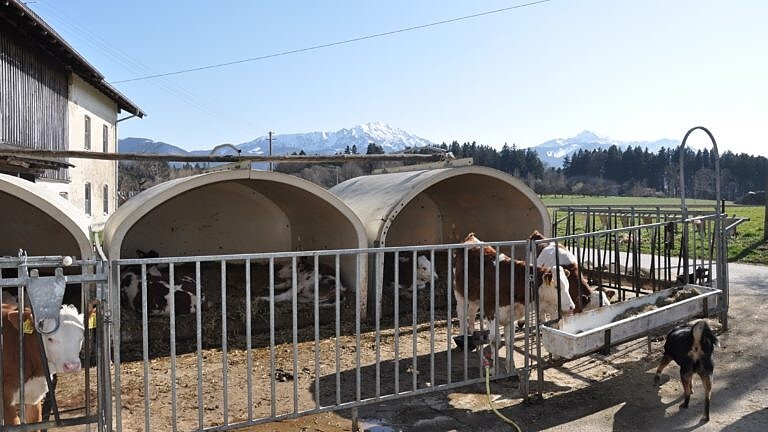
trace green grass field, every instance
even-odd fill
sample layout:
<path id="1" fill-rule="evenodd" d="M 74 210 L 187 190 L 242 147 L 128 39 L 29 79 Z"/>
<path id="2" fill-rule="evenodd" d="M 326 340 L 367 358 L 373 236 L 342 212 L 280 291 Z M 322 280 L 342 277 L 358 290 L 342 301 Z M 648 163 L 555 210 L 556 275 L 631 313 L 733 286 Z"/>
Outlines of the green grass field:
<path id="1" fill-rule="evenodd" d="M 728 253 L 729 261 L 760 264 L 768 264 L 768 243 L 764 239 L 765 206 L 740 206 L 726 201 L 726 212 L 729 217 L 745 218 L 750 219 L 738 226 L 736 235 L 728 239 Z M 551 210 L 558 206 L 576 206 L 580 207 L 593 206 L 612 206 L 621 207 L 636 206 L 640 207 L 655 206 L 675 206 L 679 207 L 681 203 L 679 198 L 612 197 L 576 196 L 543 196 L 542 200 Z M 714 211 L 714 201 L 685 199 L 689 209 L 703 209 L 710 208 Z"/>

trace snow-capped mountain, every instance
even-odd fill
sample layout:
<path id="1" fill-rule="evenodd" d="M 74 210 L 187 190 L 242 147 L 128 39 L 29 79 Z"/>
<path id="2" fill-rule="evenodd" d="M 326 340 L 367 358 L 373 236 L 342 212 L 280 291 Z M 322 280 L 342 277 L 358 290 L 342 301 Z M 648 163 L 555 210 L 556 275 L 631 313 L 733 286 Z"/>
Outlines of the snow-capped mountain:
<path id="1" fill-rule="evenodd" d="M 679 142 L 668 139 L 663 139 L 655 141 L 619 141 L 608 138 L 589 131 L 584 131 L 573 137 L 564 139 L 560 138 L 547 141 L 531 148 L 536 151 L 542 161 L 546 164 L 552 167 L 562 167 L 565 157 L 573 154 L 581 150 L 591 151 L 597 149 L 606 149 L 613 145 L 615 145 L 623 150 L 630 146 L 635 147 L 648 148 L 649 152 L 655 153 L 663 147 L 668 148 L 673 148 L 678 146 Z"/>
<path id="2" fill-rule="evenodd" d="M 383 148 L 386 153 L 397 152 L 409 147 L 435 146 L 434 142 L 379 122 L 373 122 L 333 132 L 315 132 L 273 135 L 272 155 L 284 155 L 302 151 L 308 154 L 326 155 L 345 152 L 346 148 L 356 146 L 358 153 L 365 154 L 369 143 L 374 143 Z M 673 148 L 678 146 L 679 142 L 667 139 L 652 141 L 619 141 L 588 131 L 584 131 L 573 137 L 554 139 L 532 147 L 544 163 L 555 168 L 561 167 L 566 156 L 571 155 L 580 150 L 606 149 L 614 145 L 624 150 L 627 146 L 646 148 L 654 154 L 662 147 Z M 173 145 L 144 138 L 125 138 L 119 140 L 119 151 L 125 153 L 152 153 L 206 155 L 212 152 L 218 155 L 236 155 L 239 149 L 243 154 L 268 155 L 269 144 L 267 136 L 261 136 L 251 141 L 235 145 L 219 145 L 210 150 L 198 150 L 190 152 Z"/>
<path id="3" fill-rule="evenodd" d="M 303 150 L 306 154 L 326 154 L 343 153 L 347 147 L 351 148 L 356 145 L 358 153 L 365 153 L 369 143 L 374 143 L 382 147 L 386 153 L 400 151 L 407 147 L 417 147 L 434 145 L 431 141 L 408 133 L 404 131 L 379 122 L 373 122 L 347 129 L 343 129 L 333 132 L 317 132 L 273 135 L 273 154 L 289 154 Z M 267 154 L 269 147 L 268 136 L 261 136 L 251 141 L 237 146 L 245 153 L 258 154 Z"/>
<path id="4" fill-rule="evenodd" d="M 408 147 L 434 146 L 433 142 L 380 122 L 372 122 L 347 129 L 343 129 L 333 132 L 317 132 L 286 134 L 274 134 L 272 138 L 272 155 L 284 155 L 302 151 L 308 154 L 326 155 L 345 152 L 346 148 L 356 146 L 358 153 L 365 154 L 369 143 L 374 143 L 383 148 L 386 153 L 401 151 Z M 143 138 L 126 138 L 120 140 L 119 152 L 128 153 L 147 153 L 198 154 L 210 154 L 212 150 L 199 150 L 188 152 L 176 146 Z M 269 136 L 262 136 L 250 141 L 234 146 L 244 154 L 267 155 L 269 151 Z M 230 145 L 221 145 L 214 148 L 217 155 L 238 154 Z"/>

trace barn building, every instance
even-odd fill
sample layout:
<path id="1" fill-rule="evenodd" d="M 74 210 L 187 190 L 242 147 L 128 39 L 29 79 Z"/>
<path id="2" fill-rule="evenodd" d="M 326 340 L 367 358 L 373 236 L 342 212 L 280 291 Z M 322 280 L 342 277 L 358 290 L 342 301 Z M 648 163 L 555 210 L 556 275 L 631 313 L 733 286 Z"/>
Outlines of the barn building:
<path id="1" fill-rule="evenodd" d="M 97 152 L 116 152 L 118 115 L 123 111 L 129 116 L 143 117 L 145 112 L 105 81 L 104 76 L 79 54 L 49 25 L 23 3 L 17 0 L 0 1 L 0 108 L 0 149 L 18 148 L 58 150 L 81 150 Z M 13 156 L 0 156 L 0 172 L 37 183 L 42 187 L 67 200 L 84 215 L 88 224 L 103 223 L 116 208 L 117 162 L 85 159 L 59 160 Z"/>

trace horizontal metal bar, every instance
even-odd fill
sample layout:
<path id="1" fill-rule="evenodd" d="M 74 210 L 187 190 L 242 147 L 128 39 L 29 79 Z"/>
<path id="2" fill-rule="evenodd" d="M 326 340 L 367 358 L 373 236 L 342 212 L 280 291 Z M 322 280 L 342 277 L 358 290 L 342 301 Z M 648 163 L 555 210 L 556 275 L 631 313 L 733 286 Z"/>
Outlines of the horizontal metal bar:
<path id="1" fill-rule="evenodd" d="M 358 160 L 367 161 L 404 161 L 435 162 L 450 159 L 447 153 L 427 154 L 377 154 L 373 155 L 351 154 L 329 155 L 284 155 L 278 156 L 246 155 L 191 155 L 136 153 L 122 153 L 87 151 L 63 150 L 14 149 L 0 149 L 0 156 L 14 156 L 108 160 L 135 160 L 193 162 L 253 162 L 312 163 L 345 162 Z"/>
<path id="2" fill-rule="evenodd" d="M 105 272 L 104 274 L 88 274 L 78 275 L 64 276 L 66 284 L 88 283 L 97 282 L 105 283 L 109 280 Z M 0 287 L 9 287 L 26 286 L 31 278 L 27 277 L 20 278 L 16 278 L 0 279 Z"/>
<path id="3" fill-rule="evenodd" d="M 92 415 L 76 418 L 66 418 L 60 420 L 59 424 L 55 421 L 48 421 L 36 423 L 32 423 L 17 425 L 5 425 L 2 430 L 5 432 L 18 432 L 35 431 L 43 429 L 54 429 L 58 427 L 68 427 L 95 423 L 99 420 L 97 415 Z"/>
<path id="4" fill-rule="evenodd" d="M 35 257 L 28 257 L 23 263 L 30 267 L 55 267 L 59 266 L 68 267 L 63 265 L 63 261 L 66 256 L 39 256 Z M 4 256 L 0 258 L 0 268 L 14 268 L 19 266 L 22 262 L 17 256 Z M 84 259 L 86 260 L 75 259 L 70 256 L 73 260 L 69 267 L 95 265 L 100 261 L 97 259 Z"/>

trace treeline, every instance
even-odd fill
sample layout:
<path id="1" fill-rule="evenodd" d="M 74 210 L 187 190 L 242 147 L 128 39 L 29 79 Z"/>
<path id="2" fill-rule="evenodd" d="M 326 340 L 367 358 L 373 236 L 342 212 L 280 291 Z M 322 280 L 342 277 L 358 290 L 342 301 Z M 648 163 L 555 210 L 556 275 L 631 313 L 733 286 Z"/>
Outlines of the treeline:
<path id="1" fill-rule="evenodd" d="M 175 164 L 174 166 L 164 161 L 119 161 L 118 166 L 118 203 L 121 204 L 128 199 L 142 191 L 158 184 L 172 179 L 189 176 L 204 172 L 204 164 L 191 164 L 187 163 L 182 165 Z"/>
<path id="2" fill-rule="evenodd" d="M 659 196 L 678 196 L 680 192 L 680 177 L 679 170 L 680 148 L 669 149 L 663 148 L 656 153 L 638 147 L 621 150 L 614 145 L 609 148 L 587 151 L 582 149 L 565 159 L 562 171 L 568 180 L 570 187 L 585 187 L 596 195 Z M 768 160 L 761 156 L 755 156 L 725 152 L 720 158 L 720 184 L 722 197 L 732 201 L 750 191 L 764 190 L 768 169 Z M 684 155 L 684 168 L 686 197 L 710 199 L 715 198 L 715 160 L 714 153 L 707 150 L 696 150 L 686 149 Z"/>
<path id="3" fill-rule="evenodd" d="M 430 148 L 405 149 L 406 152 L 428 152 L 443 151 L 450 152 L 457 158 L 472 158 L 474 164 L 494 168 L 518 177 L 539 194 L 567 194 L 645 196 L 679 196 L 679 149 L 661 149 L 656 153 L 637 147 L 630 147 L 623 150 L 614 145 L 606 149 L 581 150 L 566 158 L 562 168 L 546 167 L 534 150 L 505 145 L 499 150 L 474 142 L 461 144 L 455 141 Z M 764 190 L 768 170 L 768 161 L 765 157 L 727 152 L 720 157 L 721 197 L 728 200 L 735 200 L 749 191 Z M 203 172 L 206 164 L 169 165 L 165 162 L 120 162 L 119 167 L 119 192 L 123 200 L 142 190 L 164 181 Z M 341 164 L 275 164 L 276 171 L 304 178 L 327 188 L 351 178 L 369 174 L 375 169 L 403 165 L 403 162 L 378 162 L 352 161 Z M 715 162 L 713 153 L 708 150 L 685 150 L 684 158 L 686 197 L 710 199 L 715 198 Z M 365 154 L 380 154 L 385 152 L 381 146 L 371 143 L 365 150 Z M 345 154 L 358 154 L 358 147 L 345 148 Z"/>

